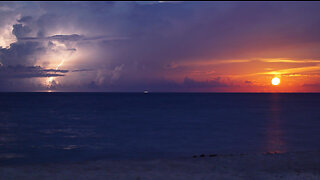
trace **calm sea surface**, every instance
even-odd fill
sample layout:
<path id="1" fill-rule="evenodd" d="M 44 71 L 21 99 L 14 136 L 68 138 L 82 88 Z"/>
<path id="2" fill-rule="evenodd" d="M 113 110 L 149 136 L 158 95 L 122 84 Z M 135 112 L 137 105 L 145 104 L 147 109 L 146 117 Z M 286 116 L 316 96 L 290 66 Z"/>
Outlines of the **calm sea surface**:
<path id="1" fill-rule="evenodd" d="M 52 162 L 59 161 L 77 161 L 103 158 L 108 159 L 184 157 L 205 153 L 251 153 L 271 151 L 278 152 L 314 150 L 320 150 L 320 94 L 264 94 L 184 93 L 151 93 L 147 94 L 139 93 L 0 93 L 0 164 Z"/>

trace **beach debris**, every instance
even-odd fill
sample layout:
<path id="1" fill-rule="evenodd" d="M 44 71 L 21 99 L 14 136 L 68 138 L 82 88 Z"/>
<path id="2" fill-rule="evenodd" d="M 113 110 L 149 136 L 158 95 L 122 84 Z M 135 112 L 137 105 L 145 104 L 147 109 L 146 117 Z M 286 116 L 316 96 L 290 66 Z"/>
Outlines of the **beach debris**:
<path id="1" fill-rule="evenodd" d="M 265 152 L 264 154 L 269 155 L 281 154 L 281 152 L 275 151 L 267 151 L 269 152 Z"/>
<path id="2" fill-rule="evenodd" d="M 219 155 L 216 154 L 210 154 L 209 157 L 215 157 Z"/>
<path id="3" fill-rule="evenodd" d="M 194 158 L 203 157 L 209 156 L 207 157 L 216 157 L 219 155 L 217 154 L 211 154 L 207 155 L 203 154 L 198 155 L 200 156 L 196 155 L 191 156 Z"/>

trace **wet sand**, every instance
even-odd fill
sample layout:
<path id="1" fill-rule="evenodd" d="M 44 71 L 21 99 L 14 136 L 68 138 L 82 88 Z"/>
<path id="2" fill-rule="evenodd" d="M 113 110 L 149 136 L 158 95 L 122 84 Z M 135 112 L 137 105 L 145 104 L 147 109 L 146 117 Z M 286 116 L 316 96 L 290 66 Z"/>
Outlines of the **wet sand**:
<path id="1" fill-rule="evenodd" d="M 196 180 L 226 179 L 228 180 L 251 179 L 279 179 L 294 180 L 299 179 L 313 180 L 320 179 L 320 151 L 311 151 L 309 152 L 294 152 L 281 154 L 277 153 L 251 154 L 224 154 L 198 155 L 194 157 L 189 157 L 169 159 L 133 160 L 104 160 L 88 161 L 72 163 L 52 163 L 33 165 L 20 165 L 0 166 L 0 179 L 4 179 L 8 180 L 13 179 L 60 179 L 64 180 L 75 179 L 97 179 L 120 180 Z"/>

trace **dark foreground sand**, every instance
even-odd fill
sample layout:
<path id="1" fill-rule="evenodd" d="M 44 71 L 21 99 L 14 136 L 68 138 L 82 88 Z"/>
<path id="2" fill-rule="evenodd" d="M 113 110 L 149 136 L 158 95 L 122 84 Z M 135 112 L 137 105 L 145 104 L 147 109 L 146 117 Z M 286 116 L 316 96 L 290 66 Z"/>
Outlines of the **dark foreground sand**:
<path id="1" fill-rule="evenodd" d="M 295 180 L 299 179 L 312 180 L 320 180 L 320 151 L 314 151 L 312 152 L 300 152 L 280 154 L 260 154 L 238 155 L 218 155 L 214 157 L 207 157 L 168 159 L 146 160 L 117 160 L 119 161 L 105 160 L 91 161 L 74 163 L 58 164 L 46 164 L 29 166 L 25 165 L 15 166 L 0 166 L 0 179 L 8 180 L 13 179 L 64 179 L 68 180 L 75 179 L 79 180 L 82 179 L 134 180 L 206 180 L 217 179 L 221 180 L 226 179 L 236 180 L 243 179 L 278 179 Z"/>

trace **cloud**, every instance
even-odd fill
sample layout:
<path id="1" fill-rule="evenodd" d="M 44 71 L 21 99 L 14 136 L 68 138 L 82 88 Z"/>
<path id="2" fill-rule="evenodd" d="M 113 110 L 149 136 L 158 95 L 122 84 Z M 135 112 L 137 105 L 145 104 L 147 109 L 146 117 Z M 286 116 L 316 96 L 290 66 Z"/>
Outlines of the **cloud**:
<path id="1" fill-rule="evenodd" d="M 76 34 L 73 34 L 69 35 L 56 35 L 45 37 L 22 37 L 18 39 L 21 41 L 52 41 L 67 42 L 86 41 L 101 41 L 106 42 L 116 40 L 125 40 L 129 38 L 125 37 L 117 37 L 99 36 L 87 37 L 83 35 Z"/>
<path id="2" fill-rule="evenodd" d="M 183 82 L 183 86 L 187 88 L 204 88 L 221 87 L 225 87 L 229 86 L 224 83 L 220 82 L 220 77 L 218 77 L 212 80 L 201 81 L 197 81 L 193 79 L 186 77 Z"/>
<path id="3" fill-rule="evenodd" d="M 69 41 L 78 41 L 84 39 L 84 36 L 76 34 L 72 34 L 70 35 L 57 35 L 46 37 L 27 37 L 19 38 L 20 40 L 29 41 L 50 41 L 54 40 L 62 42 Z"/>
<path id="4" fill-rule="evenodd" d="M 16 36 L 17 40 L 16 42 L 10 44 L 9 48 L 0 48 L 0 61 L 4 66 L 15 65 L 27 65 L 32 66 L 44 57 L 49 52 L 53 50 L 57 52 L 56 44 L 53 42 L 54 40 L 62 43 L 65 46 L 63 47 L 60 46 L 58 50 L 76 51 L 69 42 L 71 41 L 75 41 L 82 36 L 74 34 L 70 35 L 55 35 L 51 37 L 46 38 L 38 37 L 29 37 L 33 31 L 28 25 L 18 24 L 14 24 L 13 27 L 12 34 Z M 31 17 L 28 16 L 17 21 L 23 22 L 27 22 L 31 20 Z M 33 41 L 38 39 L 47 40 L 45 41 Z"/>
<path id="5" fill-rule="evenodd" d="M 17 64 L 26 65 L 33 65 L 37 59 L 37 57 L 44 53 L 46 49 L 41 43 L 37 42 L 15 42 L 17 43 L 12 43 L 9 48 L 0 48 L 0 61 L 1 61 L 3 65 L 7 66 L 8 65 L 19 65 Z"/>
<path id="6" fill-rule="evenodd" d="M 218 90 L 218 91 L 222 90 L 226 88 L 235 87 L 235 85 L 225 82 L 220 78 L 216 78 L 211 80 L 199 81 L 191 78 L 185 77 L 182 82 L 178 82 L 168 79 L 155 79 L 157 80 L 152 79 L 136 82 L 131 82 L 121 78 L 117 81 L 108 84 L 104 83 L 100 83 L 97 81 L 93 81 L 87 84 L 86 89 L 88 91 L 120 91 L 141 92 L 147 90 L 151 92 L 182 92 L 186 91 L 191 92 L 209 92 L 214 90 Z M 72 86 L 67 88 L 72 89 Z"/>
<path id="7" fill-rule="evenodd" d="M 21 17 L 18 21 L 17 19 L 17 22 L 22 23 L 29 23 L 33 20 L 32 16 L 23 16 L 25 17 Z"/>
<path id="8" fill-rule="evenodd" d="M 9 79 L 10 78 L 31 78 L 48 77 L 52 77 L 65 76 L 65 72 L 66 73 L 69 71 L 67 70 L 60 70 L 48 69 L 44 69 L 39 66 L 25 66 L 20 65 L 16 66 L 6 66 L 8 67 L 1 66 L 0 69 L 0 77 L 3 78 Z"/>
<path id="9" fill-rule="evenodd" d="M 32 30 L 27 26 L 25 26 L 21 24 L 15 24 L 14 26 L 13 24 L 13 29 L 12 33 L 19 39 L 22 37 L 24 37 L 28 35 Z"/>
<path id="10" fill-rule="evenodd" d="M 84 72 L 93 71 L 93 69 L 75 69 L 77 70 L 72 70 L 72 72 Z"/>
<path id="11" fill-rule="evenodd" d="M 97 72 L 96 77 L 94 82 L 98 85 L 103 85 L 103 84 L 107 85 L 112 84 L 112 83 L 120 78 L 122 70 L 123 70 L 124 65 L 123 64 L 115 67 L 111 70 L 105 69 L 107 68 L 99 69 Z"/>

